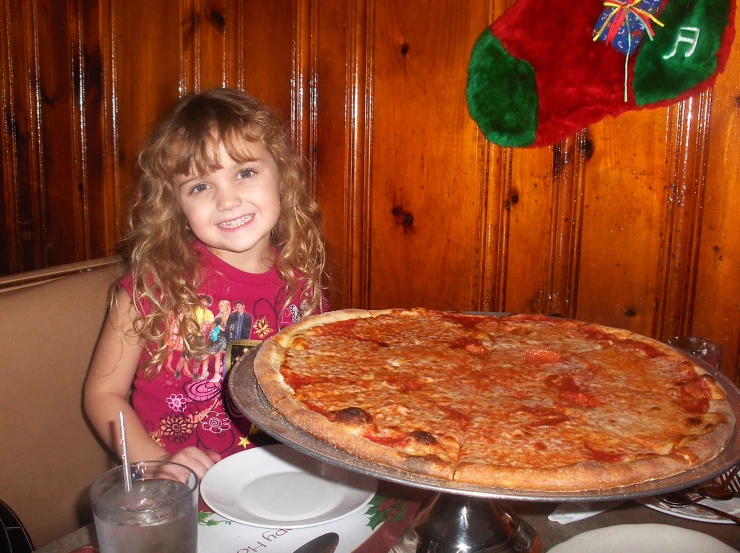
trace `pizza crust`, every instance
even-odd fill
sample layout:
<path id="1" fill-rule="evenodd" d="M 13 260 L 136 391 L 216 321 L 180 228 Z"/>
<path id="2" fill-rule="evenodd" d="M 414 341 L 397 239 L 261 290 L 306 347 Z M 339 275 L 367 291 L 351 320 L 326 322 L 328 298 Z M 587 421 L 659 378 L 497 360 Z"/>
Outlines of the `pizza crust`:
<path id="1" fill-rule="evenodd" d="M 459 464 L 453 480 L 460 482 L 492 486 L 510 489 L 569 492 L 607 489 L 638 483 L 670 476 L 690 467 L 678 454 L 628 463 L 607 464 L 594 461 L 585 462 L 563 467 L 547 469 L 520 468 L 464 463 Z"/>
<path id="2" fill-rule="evenodd" d="M 712 399 L 708 413 L 715 415 L 716 420 L 706 432 L 696 436 L 689 436 L 677 446 L 676 451 L 683 456 L 692 464 L 702 463 L 715 457 L 731 439 L 737 422 L 728 402 L 722 399 Z"/>
<path id="3" fill-rule="evenodd" d="M 271 404 L 275 407 L 283 398 L 292 398 L 292 388 L 288 386 L 279 370 L 284 358 L 285 348 L 277 342 L 279 340 L 268 339 L 262 344 L 254 362 L 254 371 L 263 393 Z"/>

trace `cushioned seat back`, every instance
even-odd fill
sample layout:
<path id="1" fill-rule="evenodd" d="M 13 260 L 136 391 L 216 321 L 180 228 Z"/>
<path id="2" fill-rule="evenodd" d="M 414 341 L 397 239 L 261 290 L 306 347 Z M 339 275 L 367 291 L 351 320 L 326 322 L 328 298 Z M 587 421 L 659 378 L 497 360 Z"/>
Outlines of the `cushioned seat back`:
<path id="1" fill-rule="evenodd" d="M 0 367 L 2 398 L 0 402 L 0 497 L 11 506 L 28 530 L 35 545 L 40 547 L 91 521 L 88 488 L 94 478 L 112 465 L 104 449 L 97 441 L 83 417 L 81 403 L 82 387 L 95 345 L 107 311 L 110 285 L 122 270 L 120 265 L 109 265 L 0 293 Z"/>

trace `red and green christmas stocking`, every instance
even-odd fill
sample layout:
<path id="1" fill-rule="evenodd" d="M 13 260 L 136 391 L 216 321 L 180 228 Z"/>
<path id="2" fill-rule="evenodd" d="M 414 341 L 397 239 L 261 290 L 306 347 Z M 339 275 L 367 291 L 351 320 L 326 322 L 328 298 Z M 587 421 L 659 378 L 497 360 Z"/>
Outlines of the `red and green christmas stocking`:
<path id="1" fill-rule="evenodd" d="M 626 111 L 660 106 L 675 102 L 708 88 L 726 64 L 734 34 L 735 0 L 583 0 L 576 2 L 565 0 L 520 0 L 478 37 L 473 49 L 468 69 L 467 100 L 470 113 L 488 140 L 501 146 L 522 147 L 550 145 L 607 116 L 616 116 Z"/>

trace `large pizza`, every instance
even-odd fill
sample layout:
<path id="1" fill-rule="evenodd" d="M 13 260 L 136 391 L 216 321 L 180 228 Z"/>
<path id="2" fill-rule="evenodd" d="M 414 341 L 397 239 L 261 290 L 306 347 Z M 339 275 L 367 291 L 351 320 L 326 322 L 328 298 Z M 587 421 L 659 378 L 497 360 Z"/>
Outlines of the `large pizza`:
<path id="1" fill-rule="evenodd" d="M 717 456 L 732 436 L 735 419 L 722 386 L 698 363 L 666 345 L 628 331 L 578 321 L 535 315 L 491 316 L 413 309 L 375 311 L 343 310 L 310 317 L 266 340 L 253 363 L 258 383 L 271 404 L 293 425 L 362 459 L 413 473 L 455 482 L 531 491 L 579 491 L 611 488 L 666 477 L 700 465 Z"/>

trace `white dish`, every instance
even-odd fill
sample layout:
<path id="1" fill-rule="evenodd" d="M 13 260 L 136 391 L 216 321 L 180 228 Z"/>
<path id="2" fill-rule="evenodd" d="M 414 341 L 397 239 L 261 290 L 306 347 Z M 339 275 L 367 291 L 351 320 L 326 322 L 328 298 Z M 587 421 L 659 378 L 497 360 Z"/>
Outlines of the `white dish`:
<path id="1" fill-rule="evenodd" d="M 608 527 L 585 532 L 574 537 L 549 549 L 548 553 L 700 553 L 738 553 L 737 550 L 709 535 L 676 526 L 656 524 L 628 524 Z"/>
<path id="2" fill-rule="evenodd" d="M 214 465 L 203 477 L 200 488 L 201 497 L 213 511 L 228 519 L 245 524 L 265 528 L 303 528 L 334 521 L 350 515 L 363 508 L 373 497 L 377 488 L 376 479 L 326 464 L 284 445 L 280 444 L 246 450 L 228 457 Z"/>
<path id="3" fill-rule="evenodd" d="M 714 513 L 696 506 L 677 507 L 665 504 L 656 497 L 648 497 L 638 500 L 643 504 L 649 508 L 682 518 L 692 520 L 722 524 L 734 524 L 733 522 Z M 737 516 L 740 516 L 740 498 L 734 498 L 730 500 L 720 501 L 705 499 L 700 502 Z"/>

